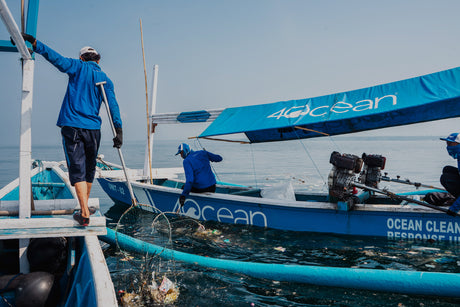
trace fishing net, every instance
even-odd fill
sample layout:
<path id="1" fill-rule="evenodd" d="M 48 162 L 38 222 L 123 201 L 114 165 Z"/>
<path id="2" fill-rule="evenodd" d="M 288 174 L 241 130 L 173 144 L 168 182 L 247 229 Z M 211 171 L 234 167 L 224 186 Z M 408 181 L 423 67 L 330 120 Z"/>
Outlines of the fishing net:
<path id="1" fill-rule="evenodd" d="M 175 260 L 163 258 L 161 254 L 167 249 L 174 249 L 173 245 L 181 244 L 181 235 L 194 232 L 204 228 L 198 221 L 185 217 L 180 216 L 172 212 L 165 213 L 157 211 L 150 206 L 140 204 L 128 208 L 121 216 L 116 225 L 117 259 L 118 272 L 123 272 L 118 281 L 121 306 L 151 306 L 175 303 L 179 295 L 179 287 L 177 281 L 180 274 L 177 270 Z M 123 244 L 126 235 L 160 247 L 154 254 L 146 249 L 141 250 L 131 248 Z"/>

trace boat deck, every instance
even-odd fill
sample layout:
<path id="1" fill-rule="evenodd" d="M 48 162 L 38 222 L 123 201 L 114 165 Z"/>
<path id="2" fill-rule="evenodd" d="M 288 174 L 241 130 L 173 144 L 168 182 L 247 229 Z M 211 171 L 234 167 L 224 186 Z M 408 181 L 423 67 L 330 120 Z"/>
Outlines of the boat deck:
<path id="1" fill-rule="evenodd" d="M 12 239 L 67 236 L 68 237 L 95 235 L 106 235 L 106 220 L 99 210 L 91 216 L 89 225 L 85 227 L 80 226 L 73 218 L 72 214 L 62 215 L 33 215 L 32 217 L 25 219 L 20 219 L 16 216 L 0 216 L 0 239 Z"/>

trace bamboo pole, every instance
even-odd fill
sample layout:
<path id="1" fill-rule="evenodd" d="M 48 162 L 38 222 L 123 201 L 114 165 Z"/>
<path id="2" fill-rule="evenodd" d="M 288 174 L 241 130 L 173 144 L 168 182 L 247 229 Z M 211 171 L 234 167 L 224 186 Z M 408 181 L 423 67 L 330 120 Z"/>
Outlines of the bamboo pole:
<path id="1" fill-rule="evenodd" d="M 142 21 L 140 18 L 140 22 L 141 42 L 143 59 L 144 73 L 145 85 L 146 107 L 147 129 L 147 134 L 148 152 L 150 153 L 150 125 L 149 106 L 148 92 L 147 77 L 146 66 L 144 49 L 143 34 L 142 25 Z M 149 155 L 148 159 L 149 167 L 150 183 L 153 184 L 152 167 L 152 163 L 150 154 Z"/>

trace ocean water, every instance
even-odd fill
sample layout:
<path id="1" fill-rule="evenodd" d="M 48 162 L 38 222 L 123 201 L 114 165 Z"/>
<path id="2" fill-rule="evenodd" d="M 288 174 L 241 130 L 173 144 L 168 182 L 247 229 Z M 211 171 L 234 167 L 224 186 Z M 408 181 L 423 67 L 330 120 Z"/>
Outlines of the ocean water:
<path id="1" fill-rule="evenodd" d="M 269 263 L 279 263 L 358 268 L 447 272 L 460 273 L 460 246 L 447 243 L 420 241 L 394 241 L 369 237 L 355 237 L 274 230 L 255 227 L 207 222 L 203 226 L 212 231 L 203 236 L 196 233 L 196 223 L 192 221 L 177 220 L 171 219 L 171 241 L 158 231 L 145 239 L 151 242 L 187 252 L 211 257 Z M 455 165 L 455 161 L 448 156 L 443 143 L 436 137 L 389 137 L 343 136 L 332 138 L 322 138 L 300 141 L 246 145 L 208 141 L 187 141 L 195 149 L 203 148 L 222 155 L 224 159 L 221 163 L 212 164 L 219 180 L 260 187 L 291 182 L 296 189 L 308 191 L 326 191 L 327 176 L 330 170 L 329 158 L 332 151 L 360 155 L 364 152 L 368 154 L 381 154 L 387 158 L 385 169 L 389 177 L 405 179 L 439 187 L 439 176 L 443 165 Z M 148 257 L 159 274 L 167 274 L 179 287 L 180 295 L 174 306 L 415 306 L 460 306 L 460 299 L 413 295 L 319 286 L 252 278 L 242 274 L 203 268 L 172 261 L 163 261 L 155 257 Z M 114 247 L 104 245 L 106 258 L 117 291 L 122 290 L 130 291 L 142 280 L 141 275 L 145 263 L 139 255 L 128 255 Z M 155 141 L 153 167 L 181 167 L 183 159 L 174 155 L 180 141 Z M 14 146 L 1 146 L 0 151 L 0 163 L 2 170 L 0 177 L 0 186 L 4 186 L 18 176 L 18 148 Z M 118 220 L 127 208 L 115 205 L 95 182 L 91 196 L 100 198 L 101 209 L 106 215 L 109 227 L 116 227 Z M 128 142 L 122 148 L 127 166 L 131 168 L 143 167 L 145 150 L 143 142 Z M 33 146 L 33 158 L 44 160 L 64 160 L 61 146 Z M 137 221 L 136 234 L 152 226 L 155 216 L 143 213 Z M 108 144 L 103 144 L 100 151 L 108 161 L 118 162 L 117 152 Z M 382 182 L 380 186 L 396 192 L 414 190 L 410 185 Z"/>

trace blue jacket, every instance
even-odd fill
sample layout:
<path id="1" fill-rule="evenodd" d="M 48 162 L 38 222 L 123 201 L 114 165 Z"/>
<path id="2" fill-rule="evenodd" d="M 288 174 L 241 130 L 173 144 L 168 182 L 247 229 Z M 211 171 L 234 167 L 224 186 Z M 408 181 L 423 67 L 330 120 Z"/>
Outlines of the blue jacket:
<path id="1" fill-rule="evenodd" d="M 204 150 L 198 151 L 191 151 L 183 161 L 183 165 L 185 173 L 186 178 L 186 182 L 183 190 L 182 195 L 186 196 L 190 193 L 192 186 L 196 188 L 202 189 L 210 187 L 216 183 L 215 177 L 211 169 L 210 161 L 214 162 L 218 162 L 222 161 L 222 157 Z"/>
<path id="2" fill-rule="evenodd" d="M 449 210 L 450 210 L 456 213 L 460 210 L 460 197 L 458 197 L 455 201 L 450 207 Z M 457 163 L 459 172 L 460 172 L 460 159 L 457 159 Z"/>
<path id="3" fill-rule="evenodd" d="M 104 86 L 114 126 L 118 128 L 122 127 L 119 109 L 115 96 L 113 83 L 101 69 L 99 65 L 95 62 L 91 61 L 86 62 L 78 59 L 67 58 L 62 56 L 41 42 L 37 40 L 35 51 L 40 54 L 60 71 L 69 75 L 69 80 L 66 93 L 62 103 L 57 123 L 59 127 L 67 126 L 95 130 L 100 129 L 102 123 L 99 112 L 102 101 L 102 94 L 99 88 L 94 84 L 104 81 L 108 82 Z"/>

